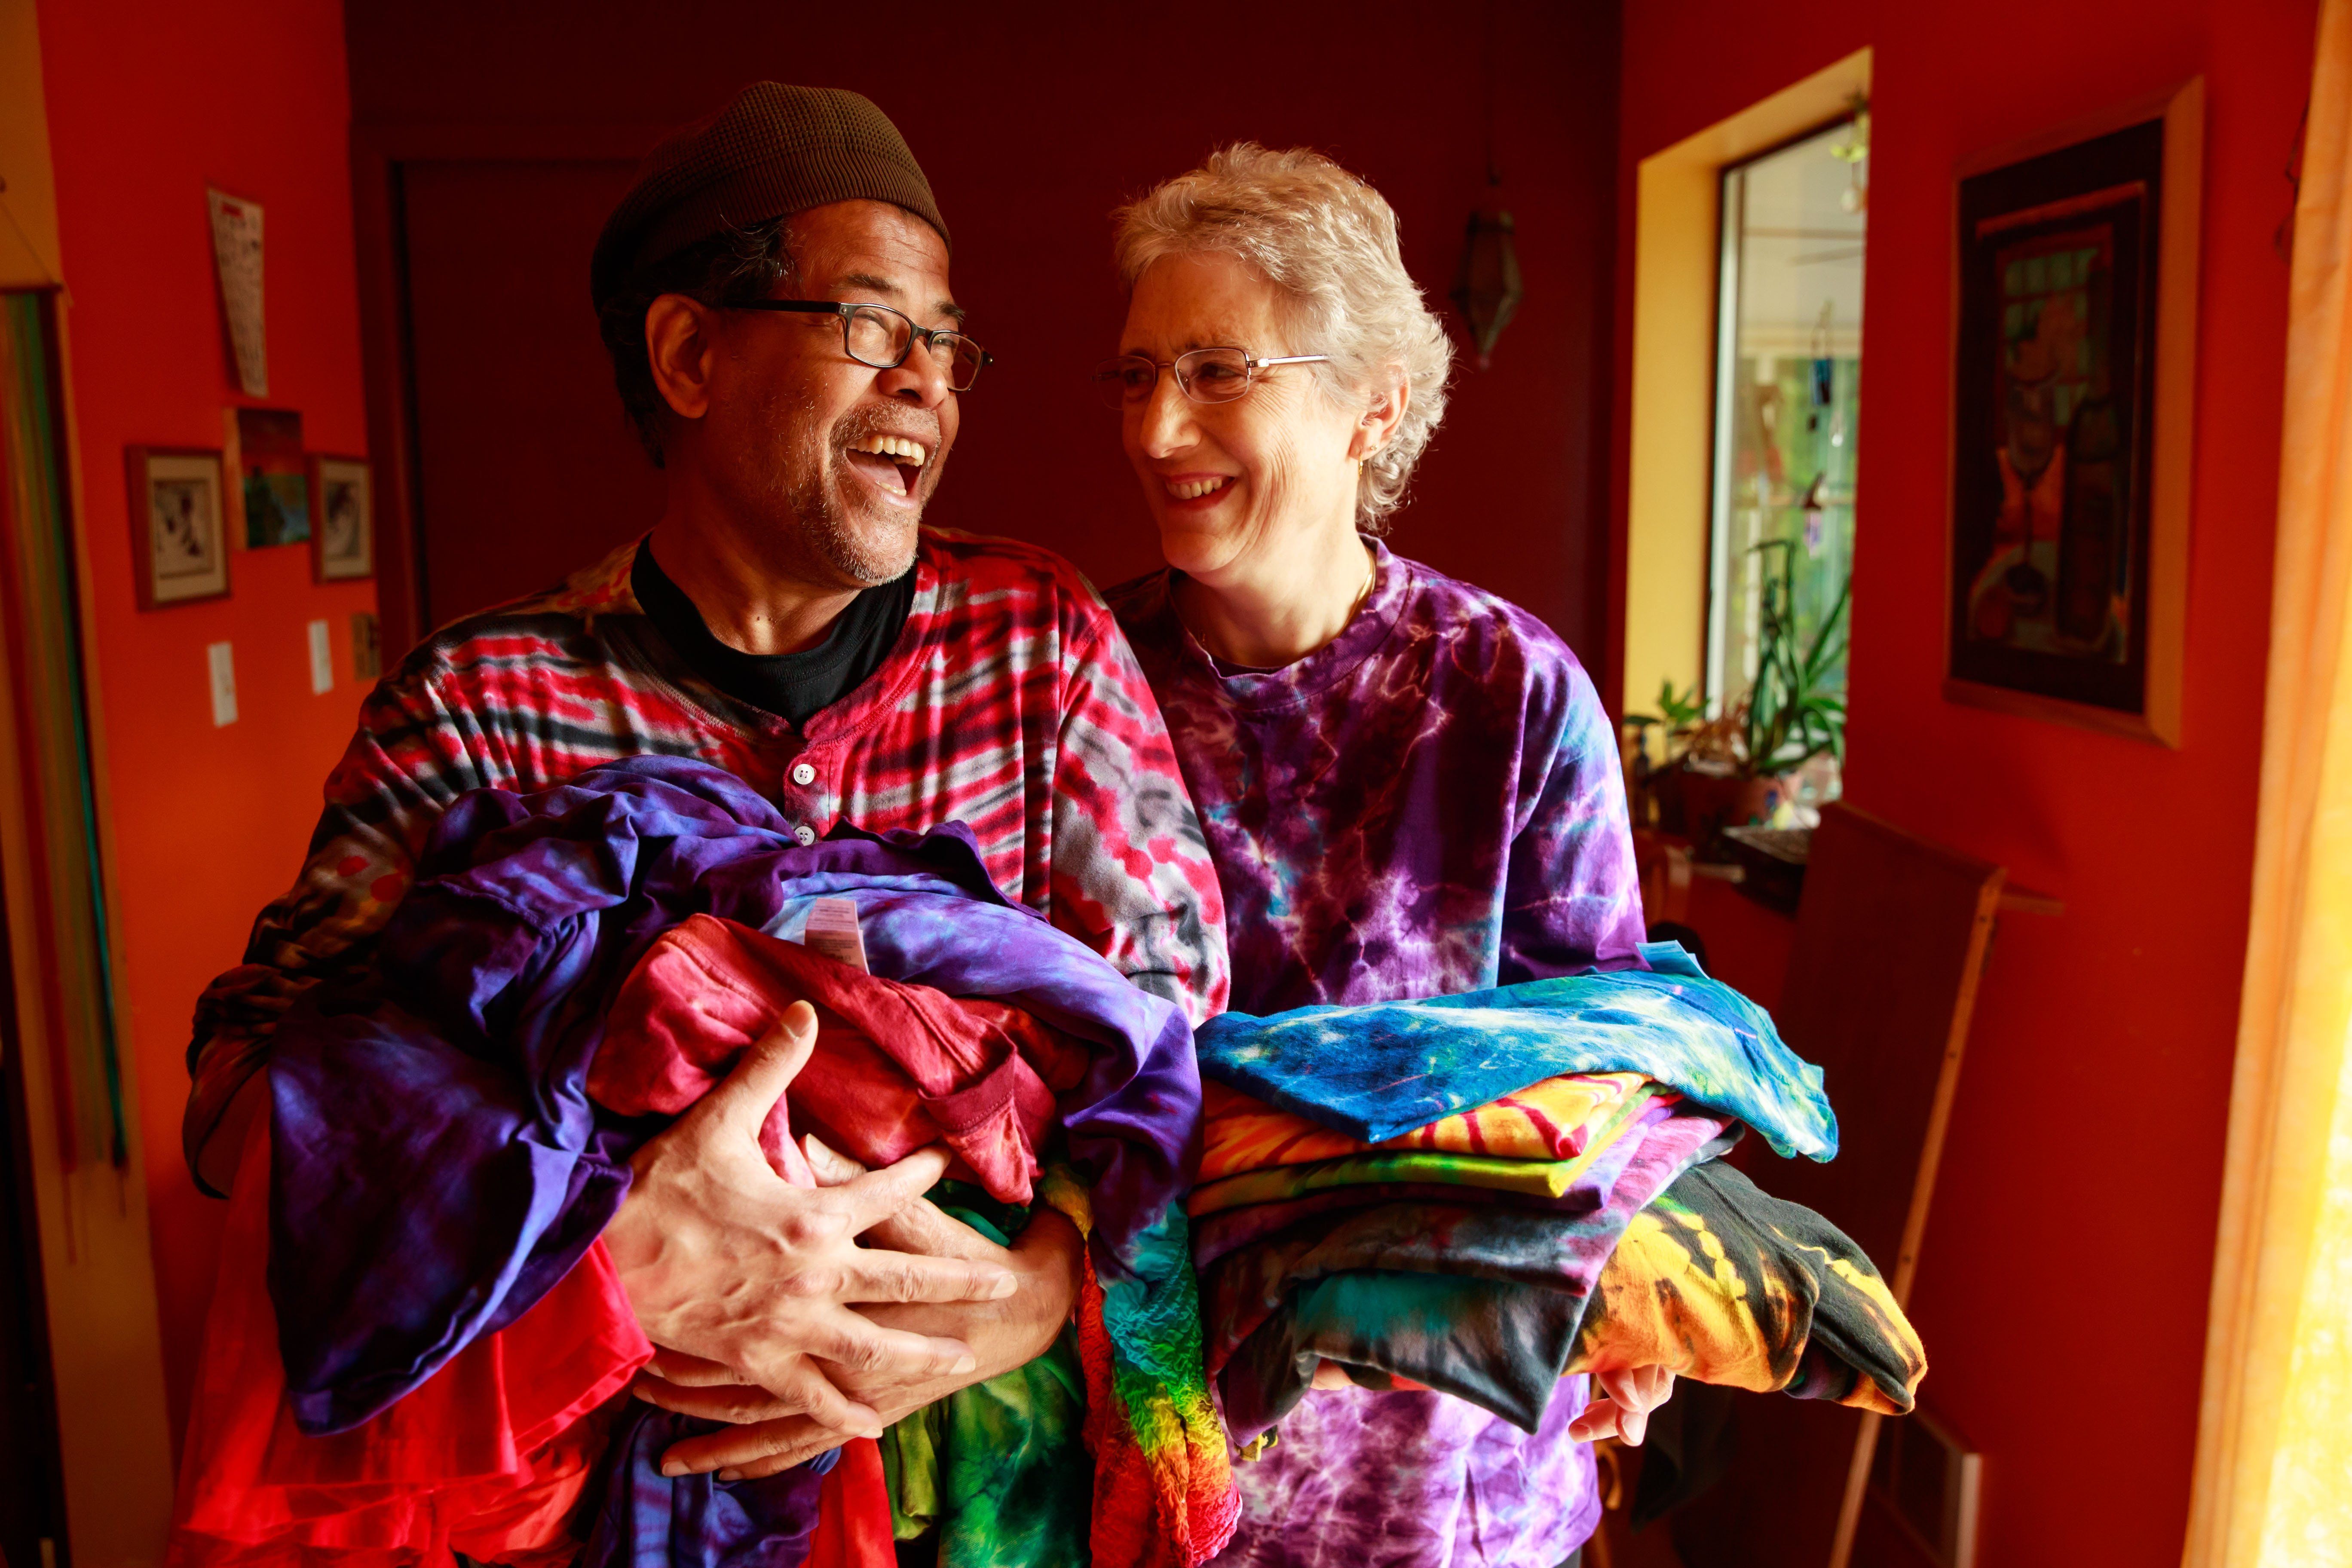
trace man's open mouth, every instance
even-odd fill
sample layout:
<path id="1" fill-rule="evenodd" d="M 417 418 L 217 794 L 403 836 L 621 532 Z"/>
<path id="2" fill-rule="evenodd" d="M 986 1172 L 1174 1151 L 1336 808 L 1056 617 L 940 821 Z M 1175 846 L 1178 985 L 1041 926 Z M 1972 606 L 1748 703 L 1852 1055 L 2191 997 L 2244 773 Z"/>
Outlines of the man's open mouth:
<path id="1" fill-rule="evenodd" d="M 845 448 L 850 465 L 886 492 L 908 496 L 914 495 L 920 472 L 931 456 L 921 441 L 908 437 L 877 434 L 855 441 Z"/>

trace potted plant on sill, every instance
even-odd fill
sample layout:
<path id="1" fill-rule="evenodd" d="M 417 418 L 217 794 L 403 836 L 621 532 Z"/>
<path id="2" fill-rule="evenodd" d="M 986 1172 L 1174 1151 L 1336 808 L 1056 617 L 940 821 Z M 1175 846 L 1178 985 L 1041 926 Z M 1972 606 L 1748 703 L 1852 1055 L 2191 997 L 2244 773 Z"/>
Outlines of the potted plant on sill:
<path id="1" fill-rule="evenodd" d="M 1795 621 L 1795 543 L 1769 540 L 1752 548 L 1759 555 L 1778 553 L 1778 572 L 1767 570 L 1759 593 L 1758 673 L 1749 689 L 1715 719 L 1706 719 L 1695 689 L 1677 695 L 1669 680 L 1661 686 L 1657 715 L 1630 715 L 1629 724 L 1663 728 L 1665 755 L 1661 763 L 1647 766 L 1645 745 L 1636 752 L 1637 820 L 1691 841 L 1702 856 L 1717 854 L 1724 827 L 1773 823 L 1794 800 L 1793 777 L 1822 756 L 1843 763 L 1846 711 L 1842 672 L 1849 645 L 1844 624 L 1850 601 L 1850 578 L 1841 581 L 1830 608 L 1810 637 L 1801 637 Z"/>

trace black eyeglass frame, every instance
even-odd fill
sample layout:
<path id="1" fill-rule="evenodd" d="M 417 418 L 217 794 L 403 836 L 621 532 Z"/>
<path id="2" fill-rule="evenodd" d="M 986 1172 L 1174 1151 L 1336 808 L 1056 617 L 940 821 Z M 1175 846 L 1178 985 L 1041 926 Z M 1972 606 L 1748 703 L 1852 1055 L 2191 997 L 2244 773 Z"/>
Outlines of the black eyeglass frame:
<path id="1" fill-rule="evenodd" d="M 1098 386 L 1108 388 L 1117 384 L 1109 373 L 1113 366 L 1131 363 L 1149 363 L 1155 368 L 1154 387 L 1160 372 L 1174 373 L 1180 390 L 1188 401 L 1212 405 L 1238 401 L 1256 386 L 1262 368 L 1297 363 L 1329 363 L 1330 355 L 1312 354 L 1255 358 L 1239 345 L 1210 345 L 1188 351 L 1170 362 L 1160 362 L 1140 353 L 1114 355 L 1099 363 L 1091 379 Z M 1201 355 L 1217 353 L 1240 353 L 1246 375 L 1244 386 L 1230 398 L 1204 398 L 1194 394 L 1188 376 L 1179 368 L 1184 362 Z M 1149 401 L 1150 394 L 1138 398 L 1128 398 L 1122 387 L 1118 401 L 1106 406 L 1125 407 Z"/>
<path id="2" fill-rule="evenodd" d="M 952 358 L 940 356 L 940 340 L 955 339 L 971 344 L 980 356 L 968 383 L 957 387 L 950 377 L 950 389 L 960 393 L 971 390 L 981 370 L 994 363 L 994 356 L 958 328 L 925 329 L 902 311 L 878 303 L 795 300 L 758 300 L 722 305 L 722 309 L 809 314 L 833 314 L 840 319 L 845 354 L 855 362 L 881 371 L 899 368 L 912 353 L 915 344 L 920 342 L 944 368 L 954 363 Z M 864 310 L 879 311 L 906 321 L 910 335 L 897 359 L 884 364 L 857 354 L 850 344 L 850 332 L 856 313 Z"/>

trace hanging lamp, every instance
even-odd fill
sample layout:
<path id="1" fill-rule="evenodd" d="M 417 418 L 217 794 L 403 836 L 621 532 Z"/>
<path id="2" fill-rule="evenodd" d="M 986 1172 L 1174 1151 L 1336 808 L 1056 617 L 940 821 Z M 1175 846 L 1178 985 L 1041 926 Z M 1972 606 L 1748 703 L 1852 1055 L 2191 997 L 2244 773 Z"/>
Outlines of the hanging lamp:
<path id="1" fill-rule="evenodd" d="M 1482 370 L 1489 367 L 1494 346 L 1523 298 L 1522 279 L 1515 246 L 1515 224 L 1511 215 L 1496 205 L 1470 214 L 1457 279 L 1451 298 L 1466 324 Z"/>

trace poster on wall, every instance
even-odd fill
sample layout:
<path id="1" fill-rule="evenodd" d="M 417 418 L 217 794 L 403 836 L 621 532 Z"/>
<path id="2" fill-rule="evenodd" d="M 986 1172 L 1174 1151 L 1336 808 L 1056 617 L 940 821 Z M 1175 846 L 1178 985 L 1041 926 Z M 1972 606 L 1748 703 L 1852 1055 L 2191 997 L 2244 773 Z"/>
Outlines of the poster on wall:
<path id="1" fill-rule="evenodd" d="M 322 582 L 367 578 L 373 573 L 372 489 L 368 466 L 363 459 L 320 454 L 310 458 L 310 489 L 318 511 L 311 542 L 314 581 Z"/>
<path id="2" fill-rule="evenodd" d="M 1958 184 L 1958 299 L 1947 697 L 1957 700 L 2177 744 L 2186 581 L 2189 395 L 2193 367 L 2202 84 L 2054 136 L 1987 154 L 1964 166 Z"/>
<path id="3" fill-rule="evenodd" d="M 234 411 L 246 548 L 254 549 L 304 542 L 311 536 L 309 462 L 303 449 L 301 415 L 292 410 L 238 408 Z"/>
<path id="4" fill-rule="evenodd" d="M 263 300 L 263 211 L 257 205 L 208 188 L 206 193 L 225 321 L 240 388 L 248 396 L 267 396 L 268 385 Z"/>
<path id="5" fill-rule="evenodd" d="M 126 448 L 136 598 L 141 610 L 149 610 L 226 596 L 230 591 L 223 455 L 219 451 L 134 447 Z"/>

